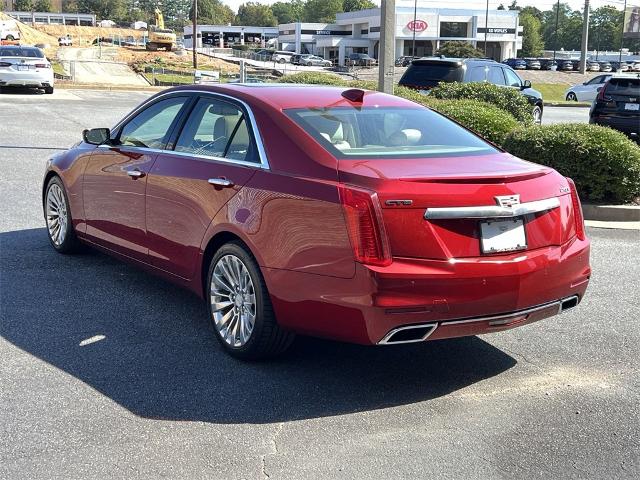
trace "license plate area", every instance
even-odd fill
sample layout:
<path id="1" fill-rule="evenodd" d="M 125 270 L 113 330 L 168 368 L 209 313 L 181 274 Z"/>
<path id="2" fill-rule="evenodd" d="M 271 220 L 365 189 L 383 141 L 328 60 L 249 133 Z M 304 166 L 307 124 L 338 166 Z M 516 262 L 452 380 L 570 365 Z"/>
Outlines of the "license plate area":
<path id="1" fill-rule="evenodd" d="M 625 110 L 638 111 L 640 111 L 640 103 L 625 103 Z"/>
<path id="2" fill-rule="evenodd" d="M 482 254 L 492 254 L 522 250 L 527 248 L 527 242 L 523 219 L 519 217 L 514 218 L 480 221 L 480 243 Z"/>
<path id="3" fill-rule="evenodd" d="M 27 71 L 29 70 L 29 66 L 27 65 L 17 65 L 17 70 L 20 71 Z"/>

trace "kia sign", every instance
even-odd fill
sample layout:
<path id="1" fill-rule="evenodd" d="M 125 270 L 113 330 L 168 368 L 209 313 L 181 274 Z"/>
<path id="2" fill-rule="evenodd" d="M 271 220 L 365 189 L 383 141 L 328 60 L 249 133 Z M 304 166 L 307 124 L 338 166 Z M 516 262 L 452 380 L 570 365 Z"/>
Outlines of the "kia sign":
<path id="1" fill-rule="evenodd" d="M 428 23 L 423 20 L 413 20 L 408 23 L 407 26 L 408 29 L 415 32 L 421 32 L 425 31 L 428 27 Z"/>

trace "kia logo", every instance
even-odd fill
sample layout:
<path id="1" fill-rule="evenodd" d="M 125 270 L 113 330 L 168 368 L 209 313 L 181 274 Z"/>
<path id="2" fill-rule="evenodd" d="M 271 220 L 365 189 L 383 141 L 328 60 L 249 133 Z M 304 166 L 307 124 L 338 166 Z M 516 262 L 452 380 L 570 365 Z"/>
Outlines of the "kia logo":
<path id="1" fill-rule="evenodd" d="M 428 27 L 428 23 L 422 20 L 413 20 L 415 21 L 411 21 L 407 24 L 407 28 L 412 31 L 418 32 L 422 32 L 426 30 Z"/>

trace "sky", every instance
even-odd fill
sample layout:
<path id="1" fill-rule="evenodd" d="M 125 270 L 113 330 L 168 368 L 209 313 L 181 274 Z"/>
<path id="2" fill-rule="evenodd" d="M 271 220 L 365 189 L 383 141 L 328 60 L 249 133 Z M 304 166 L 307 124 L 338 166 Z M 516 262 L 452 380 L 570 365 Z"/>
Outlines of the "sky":
<path id="1" fill-rule="evenodd" d="M 486 0 L 446 0 L 446 6 L 450 8 L 475 8 L 482 9 L 486 8 Z M 525 6 L 529 5 L 534 6 L 542 10 L 549 10 L 555 4 L 557 0 L 518 0 L 518 5 Z M 604 5 L 618 6 L 621 10 L 625 0 L 590 0 L 592 8 L 597 8 Z M 442 0 L 418 0 L 418 6 L 431 7 L 442 7 Z M 223 2 L 230 6 L 236 13 L 240 5 L 250 0 L 223 0 Z M 584 0 L 561 0 L 561 2 L 570 4 L 573 9 L 582 9 L 584 5 Z M 512 0 L 489 0 L 489 8 L 497 8 L 500 4 L 509 5 Z M 408 5 L 413 6 L 413 0 L 396 0 L 396 5 Z M 271 4 L 279 0 L 251 0 L 266 4 Z M 636 1 L 640 5 L 640 0 L 629 0 L 630 5 Z M 376 4 L 380 4 L 380 0 L 372 0 Z"/>

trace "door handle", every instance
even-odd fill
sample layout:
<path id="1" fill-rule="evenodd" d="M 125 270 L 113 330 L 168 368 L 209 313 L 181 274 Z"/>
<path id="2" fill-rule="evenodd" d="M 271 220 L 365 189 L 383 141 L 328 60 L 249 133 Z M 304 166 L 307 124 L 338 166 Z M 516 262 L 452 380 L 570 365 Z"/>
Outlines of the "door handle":
<path id="1" fill-rule="evenodd" d="M 133 170 L 127 170 L 127 175 L 128 175 L 133 179 L 135 179 L 140 178 L 145 176 L 145 173 L 139 170 L 135 169 Z"/>
<path id="2" fill-rule="evenodd" d="M 220 177 L 222 178 L 214 178 L 208 179 L 208 183 L 215 186 L 224 187 L 230 187 L 234 186 L 234 182 L 230 180 L 225 178 Z"/>

